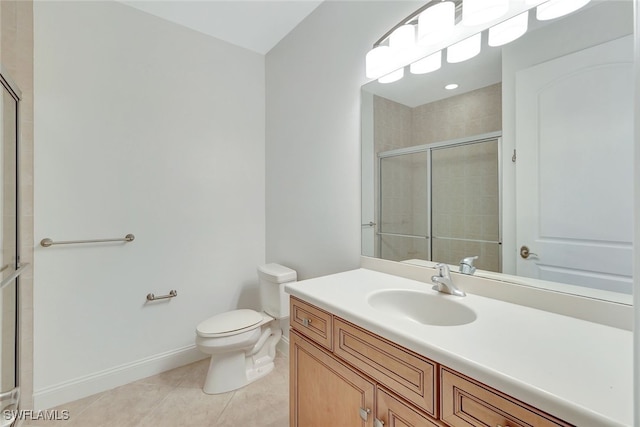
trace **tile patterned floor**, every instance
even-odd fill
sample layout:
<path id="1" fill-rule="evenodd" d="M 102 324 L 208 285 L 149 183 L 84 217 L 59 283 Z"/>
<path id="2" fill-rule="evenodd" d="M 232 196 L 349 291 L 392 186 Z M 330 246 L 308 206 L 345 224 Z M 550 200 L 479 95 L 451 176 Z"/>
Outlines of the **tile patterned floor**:
<path id="1" fill-rule="evenodd" d="M 274 371 L 265 377 L 239 390 L 219 395 L 207 395 L 202 390 L 208 366 L 207 359 L 76 401 L 61 405 L 55 409 L 69 411 L 69 419 L 56 421 L 24 421 L 20 427 L 39 427 L 43 426 L 66 427 L 218 427 L 244 426 L 288 427 L 288 390 L 289 386 L 288 359 L 279 352 L 276 358 Z"/>

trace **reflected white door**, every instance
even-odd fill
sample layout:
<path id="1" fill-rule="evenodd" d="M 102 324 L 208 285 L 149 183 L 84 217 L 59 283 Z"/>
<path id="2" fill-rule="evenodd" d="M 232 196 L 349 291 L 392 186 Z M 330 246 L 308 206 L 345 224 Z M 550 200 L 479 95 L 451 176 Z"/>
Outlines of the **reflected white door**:
<path id="1" fill-rule="evenodd" d="M 526 246 L 532 254 L 527 258 L 518 255 L 517 275 L 631 294 L 633 211 L 633 39 L 628 36 L 537 65 L 516 73 L 516 137 L 517 157 L 516 170 L 517 248 Z"/>

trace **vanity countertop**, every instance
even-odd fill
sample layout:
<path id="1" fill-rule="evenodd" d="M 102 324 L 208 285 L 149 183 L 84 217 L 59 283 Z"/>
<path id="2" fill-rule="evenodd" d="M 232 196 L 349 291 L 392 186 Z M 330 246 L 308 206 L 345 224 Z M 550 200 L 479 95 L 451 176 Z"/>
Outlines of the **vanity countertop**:
<path id="1" fill-rule="evenodd" d="M 350 271 L 289 284 L 285 288 L 288 293 L 326 310 L 443 365 L 447 366 L 577 426 L 629 426 L 633 424 L 633 334 L 629 331 L 523 306 L 471 294 L 461 298 L 432 291 L 430 284 L 361 268 Z M 403 289 L 431 293 L 444 299 L 452 299 L 474 310 L 477 315 L 476 321 L 460 326 L 432 326 L 382 312 L 369 305 L 367 299 L 371 293 L 386 289 Z"/>

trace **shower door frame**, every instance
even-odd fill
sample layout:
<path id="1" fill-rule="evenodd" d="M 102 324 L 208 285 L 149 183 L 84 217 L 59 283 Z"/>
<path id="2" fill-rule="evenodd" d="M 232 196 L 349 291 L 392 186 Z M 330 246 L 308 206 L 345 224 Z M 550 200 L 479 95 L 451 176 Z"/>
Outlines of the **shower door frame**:
<path id="1" fill-rule="evenodd" d="M 20 369 L 21 365 L 20 356 L 20 280 L 20 276 L 26 269 L 29 265 L 28 263 L 22 264 L 20 260 L 20 144 L 20 131 L 21 103 L 22 93 L 20 89 L 10 77 L 6 69 L 0 63 L 0 87 L 8 93 L 12 97 L 15 102 L 15 140 L 11 143 L 15 143 L 15 183 L 15 233 L 14 237 L 15 241 L 15 260 L 13 264 L 14 269 L 13 273 L 0 281 L 0 290 L 14 282 L 15 290 L 15 323 L 14 346 L 14 387 L 12 391 L 0 390 L 1 395 L 10 394 L 16 398 L 15 409 L 20 409 Z"/>
<path id="2" fill-rule="evenodd" d="M 382 259 L 382 236 L 389 236 L 420 239 L 427 239 L 427 261 L 433 261 L 433 240 L 443 238 L 433 236 L 432 188 L 431 166 L 433 150 L 456 147 L 497 140 L 498 186 L 498 241 L 492 241 L 472 239 L 446 238 L 452 240 L 486 243 L 495 243 L 499 246 L 498 257 L 498 268 L 501 273 L 503 265 L 502 244 L 503 240 L 502 225 L 503 199 L 502 170 L 503 166 L 502 155 L 502 131 L 497 131 L 461 138 L 442 141 L 386 151 L 377 153 L 378 185 L 377 194 L 378 198 L 376 207 L 377 214 L 376 247 L 377 257 Z M 428 232 L 427 236 L 382 232 L 382 182 L 383 178 L 382 163 L 383 159 L 426 152 L 427 156 L 426 162 L 427 172 L 426 193 L 427 225 Z"/>

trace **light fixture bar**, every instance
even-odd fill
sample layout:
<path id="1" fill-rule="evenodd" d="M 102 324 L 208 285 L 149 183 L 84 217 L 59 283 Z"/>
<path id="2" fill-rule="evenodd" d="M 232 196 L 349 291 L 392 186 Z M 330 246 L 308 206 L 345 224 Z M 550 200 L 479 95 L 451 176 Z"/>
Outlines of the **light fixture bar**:
<path id="1" fill-rule="evenodd" d="M 387 32 L 379 39 L 373 44 L 373 48 L 379 46 L 386 41 L 395 30 L 400 27 L 407 24 L 417 24 L 418 20 L 418 16 L 425 10 L 430 7 L 436 4 L 441 2 L 443 0 L 431 0 L 426 4 L 418 9 L 414 12 L 401 21 Z M 455 4 L 455 20 L 456 24 L 461 20 L 462 12 L 462 0 L 449 0 Z"/>

